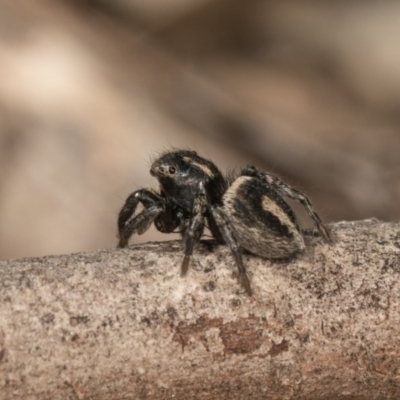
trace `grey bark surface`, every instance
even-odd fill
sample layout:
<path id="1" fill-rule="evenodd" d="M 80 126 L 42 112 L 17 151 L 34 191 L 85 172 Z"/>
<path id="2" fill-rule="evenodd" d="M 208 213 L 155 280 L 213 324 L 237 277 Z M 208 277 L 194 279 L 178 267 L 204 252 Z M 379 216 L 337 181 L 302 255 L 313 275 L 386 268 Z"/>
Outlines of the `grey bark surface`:
<path id="1" fill-rule="evenodd" d="M 302 399 L 400 399 L 400 224 L 369 221 L 336 223 L 330 227 L 334 243 L 326 244 L 318 237 L 308 236 L 306 252 L 291 260 L 269 261 L 250 255 L 244 255 L 254 293 L 252 297 L 245 296 L 234 275 L 236 269 L 228 248 L 204 241 L 198 247 L 188 276 L 180 279 L 179 270 L 182 254 L 180 242 L 147 243 L 121 250 L 109 249 L 89 253 L 0 261 L 0 399 Z"/>

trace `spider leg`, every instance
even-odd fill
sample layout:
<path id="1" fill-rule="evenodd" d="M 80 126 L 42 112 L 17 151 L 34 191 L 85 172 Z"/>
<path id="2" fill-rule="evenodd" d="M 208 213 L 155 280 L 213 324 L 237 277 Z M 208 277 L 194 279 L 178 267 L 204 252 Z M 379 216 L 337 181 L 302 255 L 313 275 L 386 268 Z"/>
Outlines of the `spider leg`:
<path id="1" fill-rule="evenodd" d="M 131 194 L 126 201 L 118 216 L 118 226 L 119 240 L 118 247 L 125 247 L 133 233 L 137 232 L 140 234 L 144 233 L 155 219 L 164 209 L 163 197 L 148 189 L 141 189 Z M 142 203 L 145 208 L 141 213 L 135 216 L 134 214 L 139 203 Z"/>
<path id="2" fill-rule="evenodd" d="M 213 238 L 219 243 L 222 244 L 224 244 L 224 240 L 219 228 L 212 214 L 210 213 L 206 218 L 207 222 L 207 226 L 211 233 Z"/>
<path id="3" fill-rule="evenodd" d="M 155 192 L 149 189 L 140 189 L 140 190 L 133 192 L 126 200 L 124 205 L 119 214 L 118 219 L 118 228 L 120 232 L 124 227 L 128 221 L 134 214 L 139 203 L 142 203 L 145 208 L 151 205 L 162 201 L 162 197 Z"/>
<path id="4" fill-rule="evenodd" d="M 331 238 L 329 233 L 327 229 L 323 224 L 320 218 L 314 209 L 310 201 L 304 194 L 297 190 L 291 187 L 285 183 L 277 177 L 271 174 L 264 172 L 260 172 L 253 166 L 247 165 L 242 171 L 241 175 L 256 177 L 267 183 L 275 189 L 282 195 L 282 194 L 287 196 L 294 200 L 298 201 L 306 210 L 308 214 L 314 222 L 320 234 L 327 242 L 331 242 Z"/>
<path id="5" fill-rule="evenodd" d="M 118 247 L 122 248 L 126 246 L 131 236 L 135 233 L 142 234 L 149 229 L 150 225 L 154 222 L 155 218 L 163 211 L 163 207 L 159 205 L 152 205 L 144 210 L 129 221 L 119 233 L 120 238 L 119 242 Z"/>
<path id="6" fill-rule="evenodd" d="M 184 252 L 184 256 L 181 267 L 181 276 L 185 276 L 187 272 L 192 256 L 195 244 L 199 241 L 203 233 L 204 229 L 204 215 L 206 211 L 207 205 L 207 201 L 203 186 L 201 186 L 199 194 L 195 197 L 193 207 L 193 215 L 186 227 L 185 225 L 183 234 Z"/>
<path id="7" fill-rule="evenodd" d="M 239 281 L 241 285 L 245 290 L 250 297 L 252 293 L 250 282 L 246 272 L 246 269 L 243 262 L 241 253 L 237 242 L 233 234 L 228 221 L 223 211 L 220 207 L 212 207 L 211 212 L 219 228 L 225 243 L 227 244 L 232 252 L 237 266 L 239 271 Z"/>

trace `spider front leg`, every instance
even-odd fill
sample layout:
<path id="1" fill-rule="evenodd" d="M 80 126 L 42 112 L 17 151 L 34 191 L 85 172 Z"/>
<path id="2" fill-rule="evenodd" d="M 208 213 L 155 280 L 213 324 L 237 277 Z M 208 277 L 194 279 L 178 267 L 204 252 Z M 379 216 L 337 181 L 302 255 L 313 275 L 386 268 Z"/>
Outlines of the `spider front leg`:
<path id="1" fill-rule="evenodd" d="M 285 195 L 298 202 L 303 205 L 309 215 L 313 220 L 320 234 L 327 242 L 331 242 L 331 238 L 329 233 L 327 229 L 323 224 L 320 218 L 314 209 L 310 201 L 304 194 L 297 190 L 291 187 L 285 183 L 277 177 L 271 174 L 259 171 L 253 166 L 248 165 L 242 171 L 241 175 L 247 176 L 256 177 L 260 179 L 270 185 L 282 195 Z"/>
<path id="2" fill-rule="evenodd" d="M 185 276 L 187 272 L 192 256 L 195 244 L 199 241 L 203 233 L 204 229 L 204 215 L 206 211 L 207 207 L 207 201 L 206 196 L 204 192 L 204 189 L 201 185 L 200 189 L 200 193 L 195 197 L 192 211 L 193 215 L 188 224 L 185 228 L 183 234 L 184 252 L 184 256 L 181 267 L 181 276 Z"/>
<path id="3" fill-rule="evenodd" d="M 155 192 L 149 189 L 141 189 L 131 194 L 126 201 L 118 216 L 118 232 L 119 240 L 118 247 L 122 248 L 126 246 L 131 236 L 135 233 L 141 234 L 145 232 L 159 215 L 164 211 L 164 202 L 162 197 Z M 134 215 L 134 214 L 139 203 L 143 203 L 144 209 L 141 213 Z"/>
<path id="4" fill-rule="evenodd" d="M 249 278 L 248 278 L 245 267 L 243 262 L 241 253 L 237 242 L 233 234 L 228 221 L 223 211 L 220 207 L 216 206 L 211 208 L 211 212 L 219 228 L 225 243 L 227 244 L 232 252 L 239 271 L 239 281 L 241 285 L 245 290 L 248 295 L 251 296 L 252 292 Z"/>

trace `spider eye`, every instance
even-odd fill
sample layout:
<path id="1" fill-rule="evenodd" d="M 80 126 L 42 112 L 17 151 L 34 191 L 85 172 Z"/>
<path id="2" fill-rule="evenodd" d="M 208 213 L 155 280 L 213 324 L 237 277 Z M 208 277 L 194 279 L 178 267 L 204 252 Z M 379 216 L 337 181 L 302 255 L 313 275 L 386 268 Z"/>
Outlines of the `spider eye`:
<path id="1" fill-rule="evenodd" d="M 169 169 L 169 173 L 171 174 L 175 174 L 176 170 L 176 168 L 172 166 L 170 166 Z"/>

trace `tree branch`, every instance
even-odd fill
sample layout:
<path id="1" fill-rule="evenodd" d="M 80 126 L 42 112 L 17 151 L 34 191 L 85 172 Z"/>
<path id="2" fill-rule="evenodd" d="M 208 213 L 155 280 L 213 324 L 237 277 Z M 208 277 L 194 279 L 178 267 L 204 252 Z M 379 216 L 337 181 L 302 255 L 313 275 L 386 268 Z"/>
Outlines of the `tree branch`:
<path id="1" fill-rule="evenodd" d="M 334 243 L 330 246 L 317 237 L 309 237 L 306 252 L 292 260 L 273 262 L 249 255 L 244 256 L 255 294 L 250 298 L 243 293 L 232 273 L 235 269 L 229 249 L 205 241 L 198 247 L 192 267 L 185 279 L 178 276 L 182 254 L 180 242 L 150 243 L 121 250 L 109 249 L 90 253 L 4 261 L 0 262 L 0 399 L 288 399 L 400 399 L 400 224 L 369 221 L 340 223 L 331 226 Z"/>

